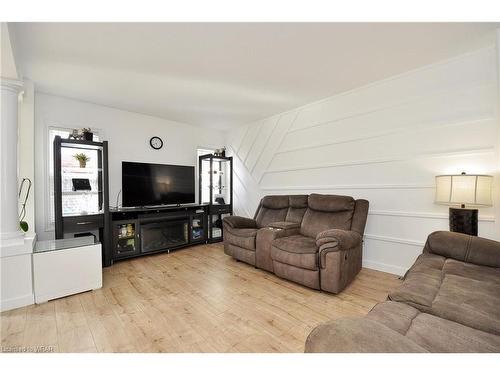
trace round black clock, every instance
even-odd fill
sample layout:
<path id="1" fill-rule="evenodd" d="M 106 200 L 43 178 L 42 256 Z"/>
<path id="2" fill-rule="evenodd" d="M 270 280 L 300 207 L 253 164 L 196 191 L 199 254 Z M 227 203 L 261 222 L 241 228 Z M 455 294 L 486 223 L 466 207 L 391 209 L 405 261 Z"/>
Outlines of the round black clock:
<path id="1" fill-rule="evenodd" d="M 158 150 L 162 148 L 163 146 L 163 142 L 161 138 L 156 136 L 155 136 L 150 139 L 150 145 L 153 149 Z"/>

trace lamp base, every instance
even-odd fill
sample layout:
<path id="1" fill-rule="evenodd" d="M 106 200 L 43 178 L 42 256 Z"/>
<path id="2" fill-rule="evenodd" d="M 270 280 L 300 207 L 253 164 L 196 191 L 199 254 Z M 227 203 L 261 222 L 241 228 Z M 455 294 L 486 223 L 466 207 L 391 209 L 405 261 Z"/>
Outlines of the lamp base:
<path id="1" fill-rule="evenodd" d="M 462 233 L 470 235 L 477 236 L 478 234 L 478 209 L 455 208 L 449 207 L 449 219 L 450 231 Z"/>

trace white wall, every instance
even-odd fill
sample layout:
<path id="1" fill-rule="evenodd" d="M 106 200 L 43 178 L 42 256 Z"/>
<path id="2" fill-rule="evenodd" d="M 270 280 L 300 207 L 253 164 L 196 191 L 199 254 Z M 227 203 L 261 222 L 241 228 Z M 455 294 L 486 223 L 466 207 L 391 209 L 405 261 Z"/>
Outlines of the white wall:
<path id="1" fill-rule="evenodd" d="M 0 22 L 0 40 L 1 44 L 0 53 L 0 76 L 7 78 L 16 79 L 18 78 L 18 74 L 15 60 L 12 47 L 9 30 L 6 22 Z"/>
<path id="2" fill-rule="evenodd" d="M 235 156 L 235 210 L 237 214 L 252 216 L 261 196 L 268 194 L 328 193 L 350 195 L 356 198 L 366 198 L 371 202 L 365 238 L 364 266 L 401 274 L 414 262 L 429 232 L 448 228 L 448 207 L 434 205 L 434 175 L 459 172 L 495 174 L 498 168 L 497 67 L 495 45 L 453 59 L 416 70 L 339 95 L 325 99 L 243 127 L 232 132 L 229 138 L 229 151 Z M 495 208 L 480 209 L 480 236 L 500 239 L 499 228 L 495 220 Z"/>
<path id="3" fill-rule="evenodd" d="M 196 166 L 197 162 L 196 147 L 220 147 L 224 145 L 224 134 L 216 130 L 203 128 L 150 116 L 116 109 L 56 96 L 36 92 L 35 99 L 35 140 L 36 194 L 36 228 L 37 236 L 41 239 L 53 238 L 53 231 L 47 231 L 45 224 L 45 217 L 48 209 L 47 190 L 48 145 L 47 136 L 49 127 L 77 128 L 88 127 L 100 130 L 100 136 L 109 142 L 110 205 L 115 205 L 117 195 L 121 188 L 121 161 L 130 161 L 188 165 Z M 160 136 L 165 143 L 161 150 L 155 150 L 150 147 L 149 140 L 153 136 Z"/>

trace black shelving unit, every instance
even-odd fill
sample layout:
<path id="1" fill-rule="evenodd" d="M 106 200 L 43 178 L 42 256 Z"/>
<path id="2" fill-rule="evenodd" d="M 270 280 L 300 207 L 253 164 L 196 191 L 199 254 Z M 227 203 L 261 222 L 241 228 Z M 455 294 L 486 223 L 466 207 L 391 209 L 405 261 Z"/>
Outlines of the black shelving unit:
<path id="1" fill-rule="evenodd" d="M 54 197 L 55 219 L 55 238 L 59 239 L 70 236 L 77 236 L 82 233 L 98 231 L 104 254 L 109 241 L 109 200 L 108 149 L 107 141 L 99 142 L 69 139 L 63 139 L 59 136 L 56 136 L 53 143 L 54 159 Z M 75 190 L 73 179 L 88 179 L 90 184 L 90 190 Z M 80 166 L 77 160 L 71 156 L 77 153 L 86 153 L 90 158 L 88 165 L 84 167 Z"/>
<path id="2" fill-rule="evenodd" d="M 226 215 L 233 215 L 233 157 L 219 156 L 211 154 L 199 156 L 199 203 L 208 205 L 208 242 L 218 242 L 223 240 L 223 233 L 222 218 Z"/>

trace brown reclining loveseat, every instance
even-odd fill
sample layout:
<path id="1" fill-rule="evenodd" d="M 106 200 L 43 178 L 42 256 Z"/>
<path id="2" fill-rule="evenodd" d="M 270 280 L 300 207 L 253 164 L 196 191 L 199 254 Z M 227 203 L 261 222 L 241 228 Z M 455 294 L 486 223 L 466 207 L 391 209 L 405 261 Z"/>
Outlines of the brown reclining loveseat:
<path id="1" fill-rule="evenodd" d="M 444 231 L 438 231 L 429 235 L 422 253 L 407 273 L 401 287 L 389 294 L 389 301 L 379 303 L 363 318 L 345 318 L 323 324 L 315 328 L 308 337 L 305 347 L 305 352 L 500 352 L 500 242 L 463 234 Z"/>
<path id="2" fill-rule="evenodd" d="M 253 219 L 236 216 L 224 217 L 224 248 L 226 253 L 236 259 L 274 273 L 278 276 L 312 288 L 335 293 L 342 291 L 353 279 L 360 270 L 362 261 L 362 239 L 368 212 L 368 201 L 362 199 L 356 200 L 347 196 L 312 194 L 308 195 L 265 196 L 261 201 Z"/>

